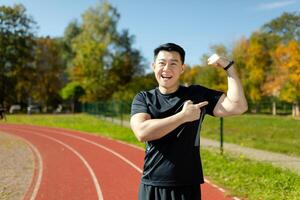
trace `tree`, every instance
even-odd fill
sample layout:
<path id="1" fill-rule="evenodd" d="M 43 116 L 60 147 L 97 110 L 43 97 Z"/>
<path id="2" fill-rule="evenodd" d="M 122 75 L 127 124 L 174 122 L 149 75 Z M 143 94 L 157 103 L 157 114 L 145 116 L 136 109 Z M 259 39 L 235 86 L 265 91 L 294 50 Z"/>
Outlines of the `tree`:
<path id="1" fill-rule="evenodd" d="M 76 37 L 80 34 L 81 30 L 80 26 L 77 20 L 74 20 L 69 23 L 64 32 L 64 36 L 60 40 L 62 47 L 62 57 L 64 61 L 68 67 L 72 67 L 72 60 L 74 59 L 75 55 L 75 53 L 73 49 L 72 48 L 72 43 Z"/>
<path id="2" fill-rule="evenodd" d="M 58 41 L 47 37 L 45 38 L 40 38 L 36 40 L 37 44 L 35 51 L 35 58 L 34 67 L 35 65 L 34 82 L 35 84 L 33 85 L 30 93 L 35 101 L 39 102 L 44 107 L 44 111 L 47 112 L 49 108 L 53 105 L 57 104 L 60 100 L 59 92 L 63 85 L 63 78 L 65 67 L 64 63 L 61 56 L 61 47 Z"/>
<path id="3" fill-rule="evenodd" d="M 262 26 L 261 30 L 271 35 L 275 35 L 280 37 L 283 42 L 287 43 L 291 40 L 295 40 L 300 41 L 300 14 L 296 13 L 290 13 L 284 12 L 280 17 L 276 18 Z"/>
<path id="4" fill-rule="evenodd" d="M 288 102 L 293 103 L 293 116 L 299 116 L 300 88 L 300 43 L 292 39 L 287 45 L 283 44 L 279 45 L 273 55 L 274 60 L 276 65 L 278 69 L 278 89 L 280 92 L 280 98 Z"/>
<path id="5" fill-rule="evenodd" d="M 62 89 L 60 93 L 61 97 L 65 100 L 71 100 L 72 103 L 71 108 L 71 109 L 73 113 L 75 112 L 76 104 L 80 103 L 79 102 L 80 97 L 84 95 L 84 89 L 82 88 L 78 82 L 70 82 Z"/>
<path id="6" fill-rule="evenodd" d="M 34 40 L 34 32 L 36 28 L 36 24 L 34 20 L 26 14 L 26 10 L 24 6 L 20 4 L 17 4 L 12 7 L 0 6 L 0 77 L 0 86 L 1 90 L 0 97 L 0 103 L 4 106 L 14 103 L 21 103 L 27 100 L 29 89 L 31 82 L 33 67 L 32 63 L 34 58 L 33 51 L 35 43 Z"/>
<path id="7" fill-rule="evenodd" d="M 191 66 L 186 66 L 186 67 L 183 74 L 182 74 L 181 78 L 181 82 L 185 85 L 191 85 L 196 83 L 197 77 L 199 76 L 200 70 L 201 72 L 200 66 L 196 66 L 190 67 Z"/>
<path id="8" fill-rule="evenodd" d="M 118 34 L 115 44 L 115 48 L 111 55 L 112 55 L 112 61 L 111 65 L 108 69 L 109 85 L 117 91 L 123 88 L 123 86 L 131 82 L 132 78 L 144 74 L 144 69 L 143 58 L 140 54 L 140 52 L 132 47 L 134 41 L 134 37 L 129 34 L 128 30 L 124 30 L 121 34 Z"/>
<path id="9" fill-rule="evenodd" d="M 154 73 L 149 73 L 145 75 L 141 75 L 133 77 L 131 81 L 125 85 L 121 86 L 120 90 L 119 90 L 113 94 L 113 99 L 127 102 L 131 102 L 134 97 L 138 92 L 143 91 L 147 91 L 157 87 L 157 81 L 156 81 Z"/>
<path id="10" fill-rule="evenodd" d="M 246 70 L 246 66 L 247 50 L 249 45 L 249 41 L 245 38 L 243 37 L 241 38 L 235 42 L 232 51 L 232 57 L 235 63 L 235 65 L 240 77 L 243 84 L 244 86 L 245 82 L 244 81 L 247 73 Z"/>
<path id="11" fill-rule="evenodd" d="M 72 63 L 71 74 L 71 80 L 74 81 L 79 82 L 85 91 L 85 94 L 81 100 L 90 102 L 105 99 L 111 96 L 113 90 L 107 89 L 109 85 L 108 82 L 109 78 L 108 77 L 107 69 L 112 61 L 111 57 L 109 53 L 113 39 L 116 38 L 117 32 L 116 26 L 119 16 L 116 9 L 112 7 L 106 0 L 103 4 L 99 4 L 94 7 L 88 9 L 82 16 L 82 23 L 80 26 L 81 31 L 74 39 L 72 43 L 72 48 L 75 53 L 75 56 Z"/>
<path id="12" fill-rule="evenodd" d="M 271 58 L 268 46 L 264 44 L 265 39 L 264 35 L 257 32 L 251 35 L 246 53 L 245 64 L 245 90 L 248 95 L 249 99 L 258 106 L 258 103 L 262 100 L 263 88 L 266 78 L 266 74 L 270 71 L 271 67 Z M 256 112 L 259 107 L 256 107 Z"/>
<path id="13" fill-rule="evenodd" d="M 280 17 L 274 19 L 262 26 L 260 34 L 264 35 L 264 42 L 265 46 L 269 49 L 270 54 L 274 54 L 273 52 L 278 49 L 278 45 L 285 44 L 289 43 L 290 40 L 295 40 L 300 41 L 300 15 L 296 13 L 288 13 L 284 12 Z M 271 67 L 266 76 L 266 80 L 263 86 L 263 94 L 270 97 L 273 102 L 272 105 L 272 112 L 274 116 L 276 113 L 276 101 L 279 97 L 279 91 L 283 84 L 284 75 L 279 72 L 281 71 L 276 64 L 272 57 L 272 62 L 270 66 Z"/>
<path id="14" fill-rule="evenodd" d="M 86 93 L 79 99 L 84 102 L 90 102 L 102 100 L 107 100 L 112 97 L 114 92 L 124 89 L 124 85 L 127 85 L 131 81 L 133 77 L 143 74 L 143 59 L 139 51 L 132 47 L 134 37 L 129 34 L 128 30 L 124 30 L 120 34 L 117 30 L 117 23 L 120 16 L 116 9 L 106 1 L 87 10 L 82 16 L 82 24 L 80 24 L 78 33 L 72 41 L 72 50 L 74 54 L 69 72 L 71 81 L 79 82 Z"/>

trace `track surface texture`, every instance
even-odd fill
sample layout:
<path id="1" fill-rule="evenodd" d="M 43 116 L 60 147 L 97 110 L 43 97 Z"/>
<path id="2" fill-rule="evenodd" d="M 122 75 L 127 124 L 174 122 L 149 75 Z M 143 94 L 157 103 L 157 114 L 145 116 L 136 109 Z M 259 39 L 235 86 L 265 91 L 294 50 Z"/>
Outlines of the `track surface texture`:
<path id="1" fill-rule="evenodd" d="M 32 180 L 23 196 L 27 200 L 39 199 L 55 200 L 60 199 L 81 200 L 86 199 L 91 200 L 95 199 L 116 200 L 136 200 L 142 171 L 144 155 L 144 149 L 118 141 L 77 131 L 58 128 L 52 128 L 28 125 L 0 124 L 0 131 L 24 139 L 30 147 L 35 157 L 35 169 L 33 175 Z M 224 191 L 206 180 L 206 183 L 202 185 L 202 200 L 220 200 L 239 199 L 226 196 Z"/>

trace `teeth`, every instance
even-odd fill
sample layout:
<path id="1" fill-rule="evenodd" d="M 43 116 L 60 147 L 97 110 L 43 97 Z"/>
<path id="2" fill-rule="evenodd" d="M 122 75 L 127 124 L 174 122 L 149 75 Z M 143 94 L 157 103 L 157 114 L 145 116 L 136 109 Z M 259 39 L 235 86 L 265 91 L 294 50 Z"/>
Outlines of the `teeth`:
<path id="1" fill-rule="evenodd" d="M 165 76 L 161 75 L 163 76 L 160 77 L 167 79 L 173 78 L 170 76 L 171 77 Z"/>

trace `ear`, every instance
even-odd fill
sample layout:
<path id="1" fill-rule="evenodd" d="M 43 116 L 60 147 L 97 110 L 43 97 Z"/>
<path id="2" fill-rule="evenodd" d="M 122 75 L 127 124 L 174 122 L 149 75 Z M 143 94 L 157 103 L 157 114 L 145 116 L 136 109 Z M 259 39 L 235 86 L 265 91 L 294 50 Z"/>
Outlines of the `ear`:
<path id="1" fill-rule="evenodd" d="M 182 69 L 181 74 L 185 72 L 184 71 L 186 67 L 186 65 L 184 63 L 181 67 Z"/>
<path id="2" fill-rule="evenodd" d="M 155 64 L 156 63 L 152 62 L 151 67 L 154 72 L 155 69 Z"/>

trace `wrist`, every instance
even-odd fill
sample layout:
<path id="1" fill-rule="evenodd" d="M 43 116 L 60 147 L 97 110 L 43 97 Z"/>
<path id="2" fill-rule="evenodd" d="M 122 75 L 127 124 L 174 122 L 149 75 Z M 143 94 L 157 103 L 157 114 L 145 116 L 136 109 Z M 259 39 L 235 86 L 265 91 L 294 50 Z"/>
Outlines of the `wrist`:
<path id="1" fill-rule="evenodd" d="M 233 60 L 229 62 L 223 69 L 226 71 L 231 67 L 233 66 L 234 62 Z"/>
<path id="2" fill-rule="evenodd" d="M 180 112 L 176 114 L 179 120 L 180 121 L 184 123 L 186 122 L 186 118 L 184 113 L 185 112 L 181 111 Z"/>

